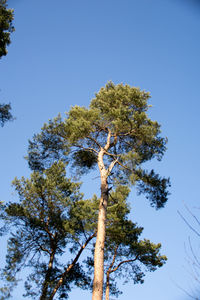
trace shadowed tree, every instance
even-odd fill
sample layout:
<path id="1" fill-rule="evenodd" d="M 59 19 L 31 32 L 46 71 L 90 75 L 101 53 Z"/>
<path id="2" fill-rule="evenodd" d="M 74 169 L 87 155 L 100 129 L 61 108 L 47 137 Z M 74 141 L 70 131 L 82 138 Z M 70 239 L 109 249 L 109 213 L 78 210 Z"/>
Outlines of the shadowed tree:
<path id="1" fill-rule="evenodd" d="M 68 154 L 67 158 L 73 167 L 77 169 L 80 174 L 97 166 L 100 174 L 101 193 L 98 218 L 97 235 L 94 258 L 93 300 L 101 300 L 103 293 L 104 259 L 104 249 L 106 230 L 107 211 L 109 192 L 112 186 L 118 184 L 133 185 L 137 187 L 139 193 L 144 193 L 150 201 L 150 204 L 158 209 L 164 206 L 168 197 L 167 187 L 169 186 L 169 179 L 160 177 L 154 170 L 147 171 L 144 167 L 145 163 L 155 158 L 160 161 L 166 149 L 166 139 L 160 136 L 160 126 L 157 122 L 150 119 L 147 114 L 149 108 L 148 101 L 150 97 L 149 93 L 128 85 L 119 84 L 115 85 L 110 81 L 106 86 L 99 91 L 91 102 L 89 108 L 76 106 L 72 107 L 67 115 L 67 117 L 63 122 L 60 116 L 44 125 L 41 134 L 35 136 L 29 146 L 29 164 L 31 168 L 41 170 L 53 161 L 61 151 L 64 159 L 67 152 Z M 59 142 L 55 145 L 55 141 Z"/>
<path id="2" fill-rule="evenodd" d="M 65 165 L 61 162 L 53 164 L 50 168 L 41 173 L 33 172 L 30 179 L 21 178 L 21 180 L 15 179 L 13 183 L 20 199 L 19 203 L 10 203 L 5 207 L 5 211 L 7 219 L 13 226 L 13 230 L 11 236 L 8 240 L 8 247 L 6 259 L 6 265 L 2 273 L 3 278 L 7 280 L 7 286 L 1 289 L 3 299 L 9 298 L 12 289 L 17 283 L 17 274 L 26 267 L 32 270 L 25 283 L 26 294 L 23 296 L 27 296 L 32 299 L 49 300 L 57 297 L 57 299 L 66 299 L 70 290 L 73 285 L 83 288 L 87 288 L 90 282 L 85 274 L 78 261 L 83 251 L 91 240 L 96 234 L 94 221 L 91 223 L 93 214 L 92 209 L 92 200 L 84 200 L 90 202 L 89 209 L 85 215 L 81 215 L 79 211 L 75 209 L 82 197 L 79 191 L 79 184 L 73 182 L 66 178 Z M 63 256 L 62 263 L 59 259 Z"/>

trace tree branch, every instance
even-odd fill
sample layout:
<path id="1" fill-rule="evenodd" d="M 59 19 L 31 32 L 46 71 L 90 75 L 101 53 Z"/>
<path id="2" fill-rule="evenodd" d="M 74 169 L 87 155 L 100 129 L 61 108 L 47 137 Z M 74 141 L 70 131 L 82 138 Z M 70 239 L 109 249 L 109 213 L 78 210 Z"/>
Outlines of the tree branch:
<path id="1" fill-rule="evenodd" d="M 117 163 L 122 167 L 125 169 L 126 169 L 131 172 L 133 172 L 133 170 L 132 170 L 121 163 L 117 160 Z"/>
<path id="2" fill-rule="evenodd" d="M 89 151 L 93 153 L 94 152 L 98 154 L 98 151 L 93 148 L 89 147 L 87 147 L 87 148 L 81 145 L 76 145 L 76 147 L 80 148 L 86 151 Z"/>
<path id="3" fill-rule="evenodd" d="M 107 171 L 108 175 L 110 174 L 113 168 L 118 161 L 118 159 L 117 159 L 113 161 L 112 161 L 110 165 L 109 166 Z"/>
<path id="4" fill-rule="evenodd" d="M 90 136 L 87 136 L 86 138 L 92 141 L 101 149 L 101 145 L 97 142 L 97 140 Z M 97 151 L 92 148 L 96 153 Z M 87 147 L 87 149 L 88 149 L 88 148 Z"/>
<path id="5" fill-rule="evenodd" d="M 120 262 L 115 268 L 110 271 L 110 273 L 115 272 L 122 264 L 136 261 L 138 259 L 139 255 L 138 255 L 134 258 L 136 259 L 127 260 Z"/>
<path id="6" fill-rule="evenodd" d="M 188 221 L 186 220 L 180 212 L 181 211 L 177 211 L 180 216 L 183 220 L 193 232 L 197 234 L 197 236 L 199 236 L 200 238 L 200 233 L 192 227 Z"/>
<path id="7" fill-rule="evenodd" d="M 117 255 L 117 251 L 119 246 L 117 245 L 115 249 L 115 251 L 113 257 L 112 263 L 111 263 L 107 272 L 112 273 L 110 272 L 115 262 L 116 257 Z"/>
<path id="8" fill-rule="evenodd" d="M 95 231 L 86 241 L 84 244 L 85 245 L 82 245 L 77 254 L 73 260 L 72 262 L 61 275 L 60 278 L 57 283 L 54 289 L 49 298 L 49 300 L 52 300 L 57 291 L 62 284 L 66 276 L 74 266 L 78 260 L 83 251 L 88 244 L 96 235 L 97 231 Z"/>
<path id="9" fill-rule="evenodd" d="M 105 152 L 106 151 L 110 148 L 111 143 L 110 142 L 112 134 L 111 136 L 111 131 L 109 128 L 108 130 L 107 142 L 104 148 Z"/>

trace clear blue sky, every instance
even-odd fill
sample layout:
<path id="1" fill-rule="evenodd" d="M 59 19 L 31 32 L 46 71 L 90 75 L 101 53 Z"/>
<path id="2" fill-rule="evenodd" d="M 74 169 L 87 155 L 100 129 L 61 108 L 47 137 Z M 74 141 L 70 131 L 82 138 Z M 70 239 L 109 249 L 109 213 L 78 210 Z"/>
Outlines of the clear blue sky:
<path id="1" fill-rule="evenodd" d="M 15 9 L 15 22 L 16 32 L 12 35 L 8 55 L 0 60 L 0 102 L 11 102 L 16 120 L 0 129 L 1 149 L 0 164 L 1 180 L 0 199 L 6 201 L 16 198 L 11 187 L 11 182 L 14 177 L 28 176 L 30 172 L 24 157 L 27 151 L 28 139 L 32 138 L 33 134 L 39 132 L 44 122 L 61 112 L 62 114 L 75 104 L 88 106 L 91 99 L 98 90 L 110 79 L 115 83 L 128 83 L 151 92 L 152 118 L 162 124 L 163 135 L 169 137 L 168 150 L 162 162 L 152 164 L 162 175 L 171 177 L 172 185 L 170 197 L 165 209 L 158 211 L 150 208 L 148 202 L 132 193 L 129 199 L 132 207 L 131 219 L 144 227 L 144 237 L 149 238 L 154 242 L 162 242 L 162 253 L 167 255 L 169 261 L 162 269 L 147 275 L 144 285 L 128 284 L 122 287 L 124 293 L 118 299 L 157 300 L 185 300 L 190 299 L 176 286 L 178 285 L 190 292 L 195 288 L 195 283 L 187 271 L 186 255 L 184 245 L 190 235 L 195 247 L 199 242 L 177 214 L 178 209 L 190 220 L 185 210 L 183 202 L 194 211 L 198 217 L 200 211 L 195 208 L 199 206 L 199 175 L 200 163 L 199 156 L 200 142 L 199 138 L 200 82 L 200 3 L 196 0 L 100 0 L 57 0 L 8 0 L 9 6 Z M 76 290 L 70 294 L 70 300 L 91 298 L 90 293 Z M 13 299 L 22 300 L 22 290 L 18 288 Z M 83 186 L 84 193 L 88 193 L 91 182 Z M 3 261 L 4 242 L 1 253 L 1 260 Z M 99 187 L 98 182 L 94 190 Z"/>

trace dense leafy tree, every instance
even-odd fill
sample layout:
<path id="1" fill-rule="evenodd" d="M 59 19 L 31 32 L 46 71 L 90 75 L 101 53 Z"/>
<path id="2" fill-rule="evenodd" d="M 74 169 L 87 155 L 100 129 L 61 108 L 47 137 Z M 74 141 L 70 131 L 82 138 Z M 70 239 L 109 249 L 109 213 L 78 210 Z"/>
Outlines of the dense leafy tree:
<path id="1" fill-rule="evenodd" d="M 166 139 L 160 136 L 160 126 L 157 122 L 150 119 L 147 114 L 149 107 L 148 102 L 150 94 L 137 88 L 121 84 L 115 85 L 110 81 L 106 86 L 99 91 L 91 102 L 89 108 L 75 106 L 71 108 L 64 122 L 59 115 L 55 120 L 44 125 L 41 134 L 35 136 L 29 147 L 29 164 L 31 168 L 41 170 L 53 161 L 59 153 L 62 153 L 64 160 L 67 152 L 70 164 L 78 170 L 80 174 L 97 166 L 100 173 L 101 187 L 96 244 L 94 256 L 94 267 L 93 300 L 101 300 L 103 293 L 104 257 L 104 249 L 106 233 L 107 207 L 111 185 L 124 184 L 131 184 L 136 186 L 139 193 L 144 193 L 150 201 L 150 204 L 158 209 L 164 206 L 168 197 L 168 193 L 169 179 L 160 177 L 154 170 L 147 171 L 144 164 L 156 157 L 160 161 L 166 149 Z M 55 147 L 54 141 L 58 141 Z"/>
<path id="2" fill-rule="evenodd" d="M 78 209 L 76 211 L 77 203 L 82 200 L 82 196 L 79 191 L 79 184 L 73 182 L 66 178 L 65 165 L 61 162 L 53 164 L 50 168 L 41 173 L 33 172 L 30 179 L 23 178 L 20 180 L 16 179 L 13 183 L 20 199 L 19 203 L 11 203 L 6 206 L 5 211 L 7 215 L 7 219 L 14 227 L 11 236 L 8 240 L 8 247 L 6 261 L 6 265 L 3 271 L 3 276 L 7 281 L 7 286 L 1 289 L 2 295 L 1 299 L 5 299 L 9 297 L 12 289 L 17 283 L 17 275 L 25 266 L 32 270 L 25 283 L 26 295 L 33 299 L 49 300 L 57 297 L 57 299 L 66 299 L 73 284 L 82 288 L 86 288 L 90 282 L 88 278 L 78 262 L 79 257 L 84 249 L 90 241 L 96 234 L 94 222 L 91 224 L 92 216 L 92 203 L 86 215 L 81 215 Z M 63 254 L 65 263 L 59 259 Z M 85 221 L 88 216 L 90 223 Z"/>
<path id="3" fill-rule="evenodd" d="M 7 53 L 7 46 L 11 43 L 10 36 L 10 32 L 11 34 L 14 30 L 13 21 L 14 17 L 14 13 L 13 10 L 7 8 L 7 0 L 0 0 L 0 59 L 3 55 L 4 57 Z"/>

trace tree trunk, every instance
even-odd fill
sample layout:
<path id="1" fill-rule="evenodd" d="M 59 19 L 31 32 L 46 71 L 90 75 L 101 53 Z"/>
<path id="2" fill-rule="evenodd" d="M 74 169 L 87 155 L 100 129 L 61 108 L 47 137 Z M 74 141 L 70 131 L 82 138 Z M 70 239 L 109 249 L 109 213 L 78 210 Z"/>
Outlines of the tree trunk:
<path id="1" fill-rule="evenodd" d="M 106 217 L 107 213 L 108 193 L 107 172 L 104 165 L 103 160 L 104 151 L 102 150 L 99 154 L 98 161 L 101 177 L 101 196 L 99 208 L 98 222 L 97 231 L 97 235 L 95 248 L 94 259 L 94 272 L 93 291 L 92 300 L 102 300 L 103 294 L 103 290 L 104 268 L 104 247 L 106 232 Z"/>
<path id="2" fill-rule="evenodd" d="M 110 284 L 109 286 L 110 273 L 111 272 L 107 271 L 106 276 L 106 289 L 105 300 L 109 300 Z"/>
<path id="3" fill-rule="evenodd" d="M 41 300 L 46 300 L 47 298 L 47 292 L 50 278 L 52 270 L 53 262 L 55 254 L 55 252 L 53 251 L 50 256 L 48 267 L 48 269 L 46 273 L 45 278 L 42 289 L 42 293 L 40 299 Z"/>
<path id="4" fill-rule="evenodd" d="M 118 244 L 115 248 L 114 255 L 112 261 L 112 262 L 109 267 L 108 271 L 106 273 L 106 291 L 105 300 L 109 300 L 110 284 L 110 274 L 115 270 L 111 268 L 114 266 L 112 265 L 114 265 L 117 254 L 118 246 Z"/>
<path id="5" fill-rule="evenodd" d="M 102 300 L 103 294 L 103 289 L 104 267 L 104 247 L 106 231 L 106 219 L 107 209 L 108 193 L 108 189 L 107 180 L 101 184 L 101 196 L 99 208 L 98 224 L 97 231 L 97 236 L 95 248 L 94 259 L 94 274 L 93 289 L 93 293 L 92 300 Z"/>

